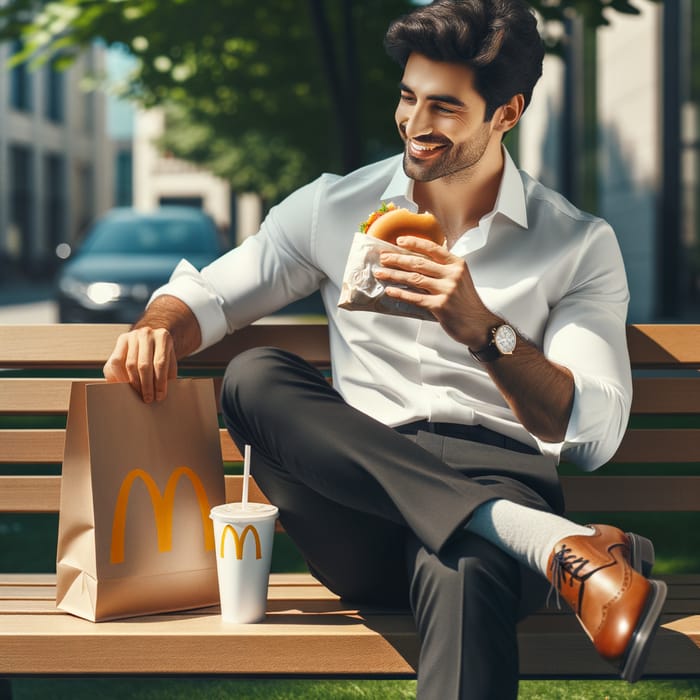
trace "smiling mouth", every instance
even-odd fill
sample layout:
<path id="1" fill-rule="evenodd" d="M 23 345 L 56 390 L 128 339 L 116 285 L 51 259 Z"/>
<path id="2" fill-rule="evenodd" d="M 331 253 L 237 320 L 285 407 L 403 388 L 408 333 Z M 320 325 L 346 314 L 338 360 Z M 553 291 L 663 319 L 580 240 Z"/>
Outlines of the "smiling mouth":
<path id="1" fill-rule="evenodd" d="M 421 159 L 430 158 L 447 147 L 447 144 L 439 143 L 419 142 L 408 138 L 407 143 L 407 150 L 409 155 L 415 158 Z"/>

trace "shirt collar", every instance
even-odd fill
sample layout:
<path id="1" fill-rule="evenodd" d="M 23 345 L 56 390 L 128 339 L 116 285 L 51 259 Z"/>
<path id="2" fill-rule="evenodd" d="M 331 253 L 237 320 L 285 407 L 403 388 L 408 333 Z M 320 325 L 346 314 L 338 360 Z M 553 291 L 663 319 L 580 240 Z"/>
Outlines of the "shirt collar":
<path id="1" fill-rule="evenodd" d="M 480 226 L 485 223 L 488 230 L 495 215 L 499 213 L 505 216 L 524 229 L 528 227 L 524 186 L 518 170 L 507 149 L 502 145 L 504 157 L 504 169 L 494 209 L 480 220 Z M 418 207 L 413 200 L 413 189 L 414 181 L 407 177 L 403 169 L 403 158 L 400 157 L 395 173 L 381 197 L 381 201 L 392 202 L 415 211 Z"/>

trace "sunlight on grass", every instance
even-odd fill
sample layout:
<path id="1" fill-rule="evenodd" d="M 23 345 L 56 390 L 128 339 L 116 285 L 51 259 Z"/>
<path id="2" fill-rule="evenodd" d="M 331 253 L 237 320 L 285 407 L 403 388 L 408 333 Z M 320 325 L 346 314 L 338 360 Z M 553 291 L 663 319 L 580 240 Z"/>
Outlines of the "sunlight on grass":
<path id="1" fill-rule="evenodd" d="M 37 700 L 47 698 L 54 700 L 120 700 L 127 697 L 131 700 L 407 700 L 415 697 L 416 685 L 414 681 L 340 681 L 318 680 L 232 680 L 188 679 L 119 678 L 115 679 L 30 679 L 13 681 L 14 700 Z M 700 700 L 700 681 L 641 681 L 633 686 L 621 681 L 525 681 L 521 683 L 519 700 Z"/>

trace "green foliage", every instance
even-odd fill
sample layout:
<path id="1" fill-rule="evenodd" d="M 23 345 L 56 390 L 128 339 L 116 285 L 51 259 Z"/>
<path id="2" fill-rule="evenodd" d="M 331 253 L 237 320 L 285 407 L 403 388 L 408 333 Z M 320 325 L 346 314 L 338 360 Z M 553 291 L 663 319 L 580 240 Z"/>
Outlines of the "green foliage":
<path id="1" fill-rule="evenodd" d="M 170 0 L 8 0 L 0 6 L 0 41 L 23 37 L 25 49 L 13 58 L 14 63 L 29 60 L 36 65 L 57 55 L 64 66 L 81 48 L 98 39 L 110 46 L 122 46 L 137 58 L 135 71 L 121 92 L 145 107 L 168 105 L 171 129 L 161 145 L 177 156 L 203 164 L 232 183 L 234 189 L 259 191 L 269 200 L 275 200 L 324 170 L 344 172 L 396 150 L 399 143 L 392 117 L 397 93 L 398 70 L 384 54 L 382 40 L 389 21 L 414 7 L 410 0 Z M 637 13 L 636 0 L 533 0 L 532 4 L 547 21 L 559 22 L 576 12 L 594 26 L 605 24 L 609 12 Z M 562 42 L 551 38 L 550 49 L 559 51 Z"/>

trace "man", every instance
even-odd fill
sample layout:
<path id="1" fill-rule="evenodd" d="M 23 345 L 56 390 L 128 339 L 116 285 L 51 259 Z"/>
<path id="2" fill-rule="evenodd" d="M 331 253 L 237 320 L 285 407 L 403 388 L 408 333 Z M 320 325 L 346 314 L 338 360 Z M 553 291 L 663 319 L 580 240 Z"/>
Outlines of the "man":
<path id="1" fill-rule="evenodd" d="M 598 651 L 632 682 L 639 677 L 665 596 L 664 584 L 644 578 L 654 560 L 650 541 L 608 526 L 581 527 L 560 516 L 564 506 L 555 466 L 562 455 L 589 470 L 602 464 L 615 452 L 627 423 L 632 388 L 624 332 L 628 292 L 620 254 L 612 229 L 517 170 L 501 141 L 520 119 L 540 75 L 543 53 L 534 16 L 521 0 L 439 0 L 394 22 L 386 35 L 387 50 L 403 67 L 396 121 L 404 153 L 341 178 L 324 175 L 271 210 L 259 233 L 199 273 L 183 261 L 168 284 L 157 292 L 135 329 L 120 338 L 104 370 L 108 380 L 130 382 L 146 401 L 163 398 L 178 359 L 319 288 L 329 316 L 334 388 L 301 359 L 272 348 L 254 349 L 232 360 L 222 389 L 222 407 L 228 429 L 238 444 L 252 444 L 254 474 L 316 577 L 345 598 L 371 603 L 406 601 L 412 608 L 421 641 L 417 695 L 427 699 L 517 697 L 518 679 L 516 621 L 542 603 L 548 585 L 571 604 Z M 336 308 L 345 262 L 358 221 L 384 201 L 436 214 L 448 239 L 445 247 L 408 235 L 398 241 L 407 254 L 384 254 L 377 278 L 399 284 L 386 293 L 433 313 L 434 322 Z"/>

